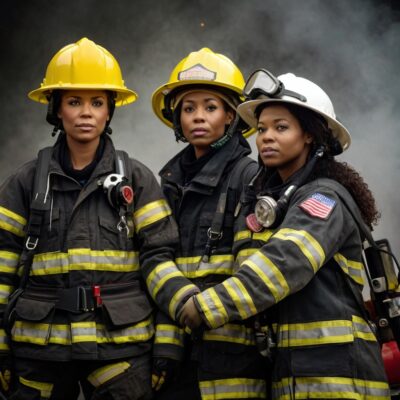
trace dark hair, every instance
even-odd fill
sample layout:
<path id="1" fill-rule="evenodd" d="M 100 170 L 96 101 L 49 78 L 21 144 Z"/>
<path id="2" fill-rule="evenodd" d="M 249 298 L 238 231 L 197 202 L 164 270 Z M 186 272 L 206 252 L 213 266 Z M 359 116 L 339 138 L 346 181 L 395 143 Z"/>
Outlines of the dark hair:
<path id="1" fill-rule="evenodd" d="M 255 109 L 255 114 L 258 120 L 262 110 L 272 105 L 279 105 L 285 107 L 298 121 L 303 131 L 308 133 L 314 138 L 310 155 L 318 148 L 322 146 L 326 149 L 322 158 L 318 160 L 313 170 L 305 182 L 313 181 L 318 178 L 325 177 L 335 180 L 344 186 L 351 194 L 358 206 L 365 222 L 368 226 L 376 225 L 380 215 L 377 209 L 375 200 L 368 186 L 359 173 L 345 162 L 338 162 L 334 157 L 338 152 L 337 150 L 338 142 L 334 137 L 332 131 L 328 126 L 327 122 L 322 116 L 311 110 L 291 103 L 275 102 L 263 103 Z"/>

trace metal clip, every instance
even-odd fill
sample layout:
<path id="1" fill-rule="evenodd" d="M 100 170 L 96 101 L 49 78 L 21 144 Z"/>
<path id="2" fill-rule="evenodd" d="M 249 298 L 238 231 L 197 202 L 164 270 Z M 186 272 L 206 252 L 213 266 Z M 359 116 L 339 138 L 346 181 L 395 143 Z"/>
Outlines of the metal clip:
<path id="1" fill-rule="evenodd" d="M 34 250 L 37 246 L 39 239 L 37 238 L 33 241 L 32 241 L 30 236 L 29 236 L 26 241 L 25 246 L 28 250 Z"/>

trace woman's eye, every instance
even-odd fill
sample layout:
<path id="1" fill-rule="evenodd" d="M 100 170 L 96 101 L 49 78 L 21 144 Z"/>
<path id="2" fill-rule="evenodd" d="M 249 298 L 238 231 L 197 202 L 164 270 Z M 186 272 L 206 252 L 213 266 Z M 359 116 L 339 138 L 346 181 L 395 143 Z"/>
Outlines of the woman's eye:
<path id="1" fill-rule="evenodd" d="M 194 110 L 194 108 L 190 106 L 187 106 L 183 108 L 183 111 L 187 113 L 193 112 Z"/>
<path id="2" fill-rule="evenodd" d="M 217 106 L 215 105 L 211 105 L 207 106 L 207 111 L 211 112 L 216 110 L 217 108 Z"/>
<path id="3" fill-rule="evenodd" d="M 277 125 L 277 130 L 280 131 L 284 131 L 289 128 L 288 127 L 288 126 L 281 124 L 279 125 Z"/>
<path id="4" fill-rule="evenodd" d="M 68 101 L 68 105 L 73 106 L 78 106 L 80 104 L 78 100 L 77 99 L 73 99 Z"/>
<path id="5" fill-rule="evenodd" d="M 101 100 L 96 100 L 93 102 L 93 106 L 96 107 L 100 107 L 105 103 Z"/>
<path id="6" fill-rule="evenodd" d="M 258 133 L 261 134 L 265 132 L 267 130 L 263 127 L 258 127 L 257 130 Z"/>

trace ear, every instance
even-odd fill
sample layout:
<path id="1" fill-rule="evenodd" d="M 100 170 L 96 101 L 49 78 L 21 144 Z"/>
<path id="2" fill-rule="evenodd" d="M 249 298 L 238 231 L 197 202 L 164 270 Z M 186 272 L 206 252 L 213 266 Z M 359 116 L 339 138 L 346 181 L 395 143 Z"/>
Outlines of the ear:
<path id="1" fill-rule="evenodd" d="M 310 144 L 313 143 L 314 139 L 313 140 L 313 136 L 306 132 L 305 133 L 305 142 L 306 144 Z"/>
<path id="2" fill-rule="evenodd" d="M 233 121 L 234 117 L 234 112 L 232 110 L 228 110 L 226 113 L 226 125 L 228 125 Z"/>

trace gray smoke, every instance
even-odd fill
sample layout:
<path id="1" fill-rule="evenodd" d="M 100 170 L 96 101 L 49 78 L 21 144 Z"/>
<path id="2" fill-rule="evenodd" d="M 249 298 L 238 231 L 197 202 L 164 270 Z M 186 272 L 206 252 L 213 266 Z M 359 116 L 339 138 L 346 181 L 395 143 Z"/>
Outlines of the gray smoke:
<path id="1" fill-rule="evenodd" d="M 0 137 L 0 177 L 1 181 L 20 165 L 35 156 L 39 148 L 55 142 L 50 136 L 51 128 L 45 121 L 46 107 L 27 99 L 27 92 L 39 86 L 50 58 L 63 46 L 86 36 L 109 50 L 120 63 L 127 86 L 139 93 L 139 100 L 132 105 L 118 109 L 112 122 L 114 143 L 146 164 L 156 173 L 183 146 L 175 143 L 172 132 L 157 119 L 151 109 L 151 94 L 159 86 L 166 82 L 174 66 L 191 51 L 206 47 L 230 57 L 242 70 L 245 76 L 257 68 L 264 67 L 277 74 L 291 72 L 310 79 L 325 89 L 332 99 L 338 116 L 352 134 L 352 147 L 340 158 L 358 169 L 372 189 L 382 213 L 382 219 L 375 236 L 389 238 L 395 251 L 399 255 L 400 238 L 396 231 L 399 223 L 399 135 L 400 117 L 395 107 L 400 104 L 400 81 L 397 74 L 400 69 L 400 7 L 397 1 L 339 0 L 332 2 L 321 0 L 197 0 L 150 1 L 146 0 L 69 0 L 37 0 L 30 2 L 19 0 L 3 0 L 0 5 L 1 61 L 0 97 L 2 122 Z"/>

